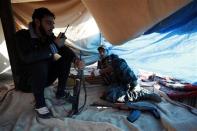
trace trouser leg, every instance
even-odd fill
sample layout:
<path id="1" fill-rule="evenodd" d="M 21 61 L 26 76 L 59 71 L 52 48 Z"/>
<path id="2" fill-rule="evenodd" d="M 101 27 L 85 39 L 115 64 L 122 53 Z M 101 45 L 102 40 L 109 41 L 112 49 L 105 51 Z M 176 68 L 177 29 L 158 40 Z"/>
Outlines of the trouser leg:
<path id="1" fill-rule="evenodd" d="M 59 54 L 62 56 L 59 60 L 55 61 L 50 65 L 49 74 L 48 84 L 51 84 L 57 77 L 58 79 L 58 84 L 57 91 L 56 95 L 58 96 L 62 96 L 64 95 L 64 91 L 66 87 L 67 80 L 70 72 L 71 63 L 72 63 L 74 57 L 73 55 L 68 48 L 62 48 L 59 50 Z"/>
<path id="2" fill-rule="evenodd" d="M 57 63 L 58 67 L 57 66 L 58 70 L 58 83 L 57 94 L 63 92 L 64 92 L 64 91 L 66 87 L 67 80 L 70 72 L 71 62 L 67 60 L 63 57 L 58 61 L 58 65 Z"/>
<path id="3" fill-rule="evenodd" d="M 45 100 L 44 97 L 44 89 L 46 85 L 47 81 L 48 69 L 48 63 L 46 62 L 41 62 L 34 64 L 29 68 L 30 76 L 30 86 L 31 84 L 33 94 L 35 98 L 36 104 L 36 108 L 38 108 L 46 106 Z"/>
<path id="4" fill-rule="evenodd" d="M 108 91 L 106 92 L 105 97 L 101 97 L 111 102 L 125 102 L 130 101 L 132 102 L 142 100 L 152 100 L 156 102 L 160 102 L 161 100 L 160 96 L 154 93 L 149 92 L 149 91 L 144 89 L 140 90 L 127 90 L 127 89 L 126 85 L 115 84 L 111 84 L 109 87 Z"/>

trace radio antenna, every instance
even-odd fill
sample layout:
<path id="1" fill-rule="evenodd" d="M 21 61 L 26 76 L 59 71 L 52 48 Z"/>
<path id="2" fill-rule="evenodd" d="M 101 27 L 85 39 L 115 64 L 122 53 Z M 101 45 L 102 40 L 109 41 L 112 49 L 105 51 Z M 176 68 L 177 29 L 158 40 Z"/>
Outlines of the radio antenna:
<path id="1" fill-rule="evenodd" d="M 69 26 L 69 24 L 68 24 L 64 32 L 64 34 L 65 34 Z"/>

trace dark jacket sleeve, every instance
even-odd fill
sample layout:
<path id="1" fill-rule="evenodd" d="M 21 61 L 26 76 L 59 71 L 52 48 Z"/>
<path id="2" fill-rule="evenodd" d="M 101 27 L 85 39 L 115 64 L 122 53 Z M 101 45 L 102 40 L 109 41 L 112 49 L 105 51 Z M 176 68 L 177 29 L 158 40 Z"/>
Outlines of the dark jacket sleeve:
<path id="1" fill-rule="evenodd" d="M 20 61 L 26 64 L 29 64 L 44 60 L 48 59 L 52 57 L 52 55 L 49 45 L 41 46 L 37 47 L 39 46 L 32 44 L 32 41 L 28 30 L 21 30 L 17 32 L 15 36 L 16 46 L 17 53 L 19 57 Z"/>
<path id="2" fill-rule="evenodd" d="M 97 69 L 101 69 L 101 62 L 102 61 L 98 60 L 97 67 Z"/>
<path id="3" fill-rule="evenodd" d="M 112 64 L 115 74 L 119 80 L 120 81 L 124 83 L 130 83 L 132 87 L 136 86 L 137 80 L 137 78 L 135 74 L 128 65 L 126 61 L 124 59 L 120 58 L 116 55 L 113 55 L 112 58 Z"/>

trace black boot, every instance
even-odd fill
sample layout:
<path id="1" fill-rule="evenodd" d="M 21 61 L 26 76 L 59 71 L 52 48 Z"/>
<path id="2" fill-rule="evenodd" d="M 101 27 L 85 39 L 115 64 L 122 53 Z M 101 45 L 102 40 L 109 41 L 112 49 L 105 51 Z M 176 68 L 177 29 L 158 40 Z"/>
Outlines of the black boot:
<path id="1" fill-rule="evenodd" d="M 145 90 L 140 90 L 142 91 L 128 91 L 126 97 L 127 101 L 132 101 L 147 100 L 151 100 L 157 102 L 161 102 L 161 100 L 160 96 L 154 93 L 149 92 Z"/>

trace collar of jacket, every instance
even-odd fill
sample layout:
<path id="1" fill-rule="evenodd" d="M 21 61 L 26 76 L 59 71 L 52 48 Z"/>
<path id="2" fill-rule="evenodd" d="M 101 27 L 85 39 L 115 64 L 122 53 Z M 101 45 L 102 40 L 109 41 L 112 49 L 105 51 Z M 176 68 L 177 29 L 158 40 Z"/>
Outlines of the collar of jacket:
<path id="1" fill-rule="evenodd" d="M 35 32 L 33 28 L 32 22 L 30 22 L 29 25 L 29 30 L 31 38 L 39 38 L 37 34 Z"/>

